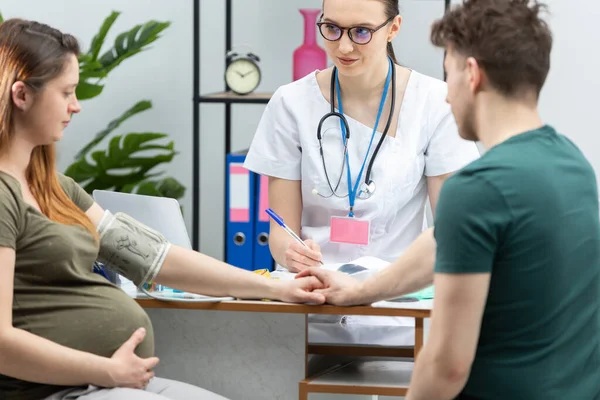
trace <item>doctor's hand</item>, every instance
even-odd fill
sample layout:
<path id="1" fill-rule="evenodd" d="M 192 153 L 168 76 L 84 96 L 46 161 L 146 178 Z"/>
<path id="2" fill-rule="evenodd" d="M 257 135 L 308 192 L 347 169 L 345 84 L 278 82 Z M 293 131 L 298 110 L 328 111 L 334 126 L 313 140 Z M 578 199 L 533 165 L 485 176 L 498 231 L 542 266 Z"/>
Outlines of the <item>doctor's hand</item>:
<path id="1" fill-rule="evenodd" d="M 296 241 L 291 241 L 288 248 L 285 253 L 286 266 L 289 271 L 294 273 L 299 272 L 309 267 L 318 266 L 320 261 L 322 260 L 322 256 L 320 248 L 318 244 L 314 243 L 310 238 L 304 241 L 309 247 L 306 247 Z"/>
<path id="2" fill-rule="evenodd" d="M 276 281 L 278 285 L 277 299 L 284 302 L 297 303 L 323 304 L 325 301 L 325 297 L 322 293 L 317 293 L 316 290 L 324 288 L 323 284 L 315 277 L 308 276 L 299 279 Z"/>
<path id="3" fill-rule="evenodd" d="M 313 277 L 318 279 L 321 283 L 323 288 L 315 290 L 315 293 L 323 294 L 328 304 L 343 306 L 348 306 L 361 304 L 361 297 L 363 282 L 351 277 L 348 274 L 337 271 L 332 271 L 316 267 L 312 267 L 303 270 L 296 275 L 296 279 L 306 279 L 306 277 Z"/>

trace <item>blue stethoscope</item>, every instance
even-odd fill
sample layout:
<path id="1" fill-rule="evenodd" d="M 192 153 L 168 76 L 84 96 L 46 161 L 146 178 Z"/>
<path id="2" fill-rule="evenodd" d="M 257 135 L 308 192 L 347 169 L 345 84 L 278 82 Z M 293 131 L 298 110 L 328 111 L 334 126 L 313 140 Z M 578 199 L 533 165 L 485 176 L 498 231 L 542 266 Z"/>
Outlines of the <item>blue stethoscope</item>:
<path id="1" fill-rule="evenodd" d="M 319 142 L 319 150 L 327 182 L 331 191 L 331 195 L 325 196 L 315 191 L 312 191 L 322 197 L 327 198 L 334 196 L 341 198 L 348 196 L 350 208 L 349 216 L 353 216 L 354 203 L 356 198 L 365 199 L 370 198 L 375 191 L 376 187 L 375 182 L 370 177 L 373 164 L 377 154 L 388 132 L 394 112 L 396 92 L 396 82 L 395 69 L 392 61 L 388 56 L 389 67 L 384 88 L 370 142 L 355 184 L 352 186 L 348 152 L 348 142 L 350 138 L 350 129 L 347 120 L 343 114 L 343 108 L 337 71 L 336 67 L 333 69 L 330 88 L 330 99 L 331 107 L 330 112 L 324 115 L 319 122 L 317 130 L 317 138 Z M 324 157 L 324 153 L 322 147 L 322 136 L 321 131 L 323 123 L 330 117 L 334 117 L 339 118 L 342 135 L 342 139 L 344 146 L 344 154 L 339 178 L 334 189 L 329 178 Z M 388 119 L 382 135 L 375 149 L 368 166 L 364 182 L 360 182 L 361 178 L 383 109 L 391 79 L 392 91 L 391 105 Z M 336 193 L 343 175 L 344 163 L 347 168 L 348 194 L 341 196 Z M 335 102 L 334 89 L 335 89 L 339 106 L 339 112 L 335 112 Z"/>

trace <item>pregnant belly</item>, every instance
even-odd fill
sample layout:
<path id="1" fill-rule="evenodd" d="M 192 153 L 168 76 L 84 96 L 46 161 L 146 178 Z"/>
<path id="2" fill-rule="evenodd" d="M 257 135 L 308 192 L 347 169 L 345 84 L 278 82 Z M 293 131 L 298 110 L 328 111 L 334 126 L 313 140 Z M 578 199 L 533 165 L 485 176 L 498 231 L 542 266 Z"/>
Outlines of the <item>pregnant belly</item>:
<path id="1" fill-rule="evenodd" d="M 99 285 L 93 287 L 70 289 L 61 293 L 26 295 L 16 295 L 13 319 L 14 327 L 20 328 L 64 346 L 106 357 L 110 357 L 123 343 L 129 339 L 135 330 L 141 327 L 146 328 L 146 335 L 143 341 L 136 349 L 137 355 L 144 358 L 154 355 L 154 337 L 151 322 L 144 310 L 128 295 L 114 286 Z"/>

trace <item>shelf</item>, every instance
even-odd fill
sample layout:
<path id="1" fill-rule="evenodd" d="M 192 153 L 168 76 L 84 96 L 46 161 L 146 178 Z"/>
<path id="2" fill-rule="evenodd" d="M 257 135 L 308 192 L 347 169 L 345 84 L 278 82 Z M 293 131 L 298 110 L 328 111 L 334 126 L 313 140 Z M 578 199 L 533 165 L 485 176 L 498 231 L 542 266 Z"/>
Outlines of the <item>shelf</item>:
<path id="1" fill-rule="evenodd" d="M 199 101 L 202 103 L 233 103 L 256 104 L 265 104 L 269 101 L 272 96 L 272 93 L 251 93 L 247 95 L 239 95 L 232 92 L 218 92 L 200 96 Z"/>
<path id="2" fill-rule="evenodd" d="M 328 393 L 362 395 L 405 396 L 408 390 L 412 373 L 414 366 L 414 362 L 396 361 L 356 361 L 348 364 L 331 369 L 315 377 L 309 378 L 300 382 L 300 391 L 306 393 Z"/>
<path id="3" fill-rule="evenodd" d="M 307 350 L 308 354 L 317 355 L 340 356 L 377 357 L 410 358 L 414 358 L 414 347 L 412 346 L 393 347 L 389 346 L 369 345 L 354 345 L 326 344 L 308 344 Z"/>

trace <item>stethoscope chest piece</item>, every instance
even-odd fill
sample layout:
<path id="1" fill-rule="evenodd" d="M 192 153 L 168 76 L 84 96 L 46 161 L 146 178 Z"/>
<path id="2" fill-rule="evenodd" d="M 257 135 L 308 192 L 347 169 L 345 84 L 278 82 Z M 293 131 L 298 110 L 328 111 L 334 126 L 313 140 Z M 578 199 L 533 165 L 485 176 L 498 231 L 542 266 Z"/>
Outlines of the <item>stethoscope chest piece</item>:
<path id="1" fill-rule="evenodd" d="M 366 182 L 362 182 L 359 187 L 358 194 L 357 192 L 357 197 L 361 199 L 367 199 L 371 197 L 375 191 L 376 190 L 376 186 L 374 180 L 370 180 L 368 184 Z"/>

